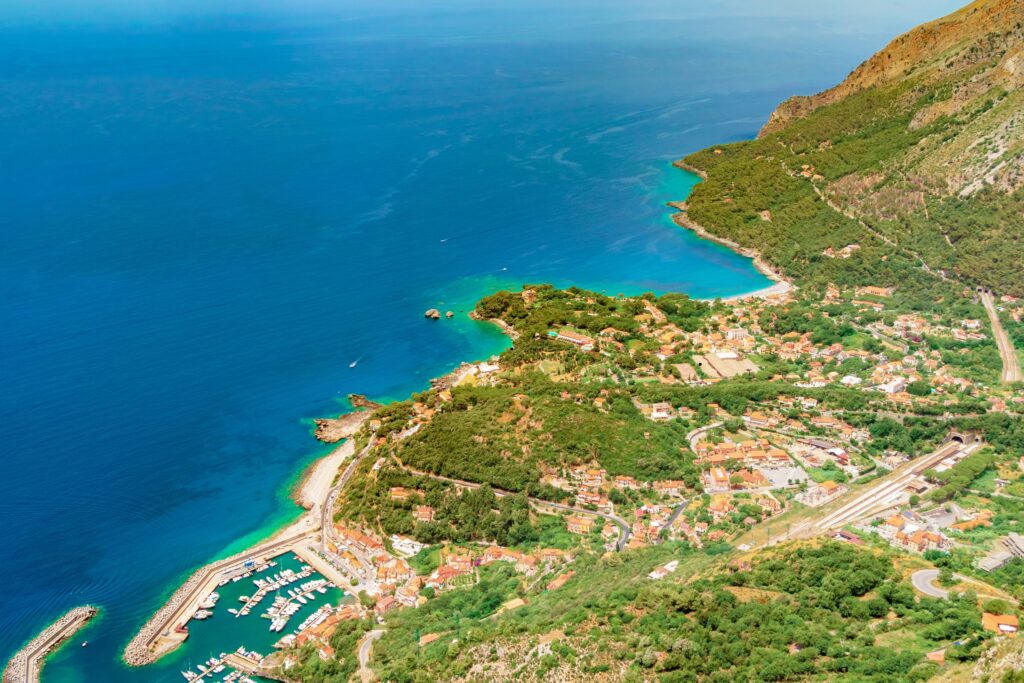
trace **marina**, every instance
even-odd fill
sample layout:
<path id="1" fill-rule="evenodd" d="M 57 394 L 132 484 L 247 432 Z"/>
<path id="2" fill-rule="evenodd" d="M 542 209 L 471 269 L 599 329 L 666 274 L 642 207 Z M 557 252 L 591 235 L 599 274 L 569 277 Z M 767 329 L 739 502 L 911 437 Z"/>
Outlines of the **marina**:
<path id="1" fill-rule="evenodd" d="M 259 682 L 257 674 L 265 670 L 265 658 L 284 637 L 292 642 L 302 630 L 320 625 L 347 596 L 293 550 L 267 559 L 220 584 L 199 603 L 208 616 L 195 613 L 187 623 L 188 653 L 196 659 L 189 661 L 183 650 L 174 668 L 188 681 L 205 681 L 220 683 L 244 683 L 248 680 Z"/>
<path id="2" fill-rule="evenodd" d="M 298 572 L 287 569 L 268 578 L 258 578 L 253 581 L 258 590 L 251 596 L 241 595 L 238 600 L 244 604 L 240 610 L 228 610 L 237 617 L 247 616 L 268 594 L 279 591 L 293 583 L 308 577 L 313 573 L 313 568 L 304 564 Z"/>
<path id="3" fill-rule="evenodd" d="M 204 663 L 197 666 L 181 672 L 182 677 L 191 683 L 202 681 L 216 681 L 220 683 L 259 683 L 256 679 L 250 677 L 247 672 L 254 668 L 259 669 L 258 662 L 264 658 L 262 654 L 246 650 L 240 646 L 234 653 L 223 653 L 217 658 L 211 658 Z"/>

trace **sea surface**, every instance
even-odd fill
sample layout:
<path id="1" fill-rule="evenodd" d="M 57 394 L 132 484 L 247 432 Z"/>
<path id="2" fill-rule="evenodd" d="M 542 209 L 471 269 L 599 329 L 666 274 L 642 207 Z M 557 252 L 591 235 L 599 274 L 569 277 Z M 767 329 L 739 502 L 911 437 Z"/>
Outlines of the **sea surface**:
<path id="1" fill-rule="evenodd" d="M 508 344 L 494 328 L 465 318 L 477 297 L 500 288 L 543 281 L 625 293 L 682 291 L 701 298 L 737 294 L 768 285 L 747 260 L 672 226 L 664 201 L 684 198 L 696 180 L 669 162 L 701 147 L 752 137 L 778 100 L 831 86 L 894 34 L 955 7 L 949 0 L 868 0 L 858 3 L 649 0 L 314 2 L 16 1 L 0 5 L 0 571 L 0 654 L 4 659 L 60 612 L 85 602 L 101 606 L 102 617 L 47 664 L 44 683 L 178 681 L 183 665 L 238 646 L 239 634 L 206 632 L 155 667 L 129 671 L 118 657 L 133 633 L 192 569 L 266 535 L 299 514 L 287 493 L 305 466 L 328 450 L 311 438 L 311 418 L 340 412 L 350 391 L 384 399 L 403 398 L 464 360 L 487 358 Z M 422 313 L 431 306 L 457 313 L 453 320 L 426 321 Z"/>

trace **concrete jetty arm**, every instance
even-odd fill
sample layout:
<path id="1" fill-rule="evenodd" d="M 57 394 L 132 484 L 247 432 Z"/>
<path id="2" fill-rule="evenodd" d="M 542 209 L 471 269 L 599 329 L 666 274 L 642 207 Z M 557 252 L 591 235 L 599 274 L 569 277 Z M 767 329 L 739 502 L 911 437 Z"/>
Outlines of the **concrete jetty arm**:
<path id="1" fill-rule="evenodd" d="M 221 581 L 243 571 L 245 563 L 250 562 L 258 564 L 292 549 L 295 545 L 315 536 L 316 527 L 284 535 L 226 559 L 204 566 L 191 575 L 189 579 L 179 587 L 163 607 L 154 614 L 127 646 L 123 655 L 124 661 L 130 666 L 143 666 L 152 663 L 175 648 L 187 638 L 187 631 L 178 627 L 184 627 L 198 607 L 198 603 L 217 587 Z M 290 532 L 296 531 L 300 524 L 288 528 Z"/>
<path id="2" fill-rule="evenodd" d="M 2 677 L 2 683 L 38 683 L 42 666 L 47 655 L 55 650 L 64 642 L 87 624 L 98 612 L 97 608 L 90 606 L 80 606 L 70 610 L 46 628 L 23 648 L 16 653 L 7 664 Z"/>

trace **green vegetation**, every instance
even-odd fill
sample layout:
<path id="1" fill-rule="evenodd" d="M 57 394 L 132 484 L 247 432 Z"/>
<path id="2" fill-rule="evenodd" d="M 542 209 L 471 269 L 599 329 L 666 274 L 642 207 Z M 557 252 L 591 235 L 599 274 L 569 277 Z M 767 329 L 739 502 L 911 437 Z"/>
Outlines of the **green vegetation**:
<path id="1" fill-rule="evenodd" d="M 338 517 L 383 535 L 405 534 L 430 545 L 409 561 L 421 576 L 437 568 L 449 543 L 472 555 L 481 544 L 572 549 L 572 563 L 528 573 L 503 562 L 479 568 L 479 581 L 448 592 L 425 589 L 426 605 L 387 613 L 385 634 L 375 650 L 375 674 L 383 681 L 606 679 L 675 682 L 794 681 L 917 682 L 949 673 L 924 655 L 942 647 L 948 662 L 974 660 L 988 644 L 970 577 L 1024 599 L 1024 561 L 1015 560 L 983 577 L 975 564 L 1024 518 L 1024 478 L 1009 464 L 1024 455 L 1024 424 L 1014 394 L 998 385 L 1001 361 L 975 294 L 978 284 L 1024 296 L 1018 246 L 1024 239 L 1024 177 L 1019 172 L 1022 92 L 1004 90 L 1005 71 L 992 68 L 1024 30 L 1019 22 L 1002 33 L 925 44 L 947 46 L 890 76 L 871 87 L 853 87 L 761 138 L 692 154 L 686 161 L 709 174 L 693 191 L 682 218 L 757 252 L 799 284 L 799 292 L 786 303 L 699 302 L 681 294 L 625 298 L 539 284 L 486 297 L 474 309 L 478 317 L 499 320 L 515 340 L 498 365 L 376 411 L 375 447 L 341 497 Z M 979 521 L 950 532 L 954 547 L 910 560 L 875 536 L 862 547 L 828 541 L 783 544 L 739 553 L 762 530 L 754 524 L 805 524 L 821 513 L 793 502 L 795 487 L 774 492 L 784 511 L 741 489 L 744 479 L 727 460 L 733 491 L 725 503 L 704 493 L 687 434 L 714 421 L 723 423 L 703 438 L 766 439 L 783 447 L 813 435 L 847 450 L 855 469 L 826 460 L 808 470 L 813 481 L 852 481 L 854 491 L 889 465 L 934 451 L 953 429 L 981 434 L 989 446 L 944 471 L 925 474 L 938 487 L 909 501 L 921 513 L 955 503 Z M 528 498 L 604 504 L 604 496 L 636 529 L 631 550 L 606 554 L 601 529 L 571 535 L 562 516 L 539 514 Z M 961 584 L 947 601 L 918 597 L 902 576 L 928 561 L 939 568 L 941 585 Z M 342 681 L 353 672 L 351 656 L 321 665 L 312 648 L 301 652 L 303 681 Z M 725 379 L 707 354 L 734 351 L 750 373 Z M 1003 319 L 1012 338 L 1024 345 L 1021 309 L 1007 298 Z M 350 652 L 366 625 L 355 621 L 334 634 L 339 652 Z M 665 579 L 649 580 L 648 573 L 672 560 L 679 565 Z M 603 468 L 606 476 L 571 473 L 578 466 Z M 671 479 L 683 483 L 649 490 L 643 483 Z M 1009 611 L 1011 603 L 988 599 L 985 609 Z M 610 482 L 621 474 L 639 482 Z"/>
<path id="2" fill-rule="evenodd" d="M 387 620 L 389 630 L 379 645 L 378 675 L 391 681 L 433 681 L 463 677 L 487 679 L 491 670 L 522 680 L 540 680 L 560 666 L 591 673 L 609 672 L 617 680 L 776 681 L 849 677 L 852 681 L 924 681 L 935 669 L 922 663 L 924 651 L 959 639 L 964 645 L 949 649 L 949 658 L 968 657 L 981 645 L 980 616 L 972 595 L 950 600 L 916 599 L 910 586 L 898 579 L 889 557 L 830 542 L 824 545 L 782 548 L 755 559 L 750 567 L 704 573 L 710 558 L 664 547 L 578 563 L 574 579 L 555 592 L 527 593 L 528 605 L 488 620 L 501 602 L 522 590 L 508 573 L 494 573 L 471 590 L 444 596 L 421 610 L 400 612 Z M 684 563 L 676 574 L 681 580 L 647 581 L 644 573 L 673 555 Z M 540 635 L 558 633 L 545 656 L 531 656 Z M 898 650 L 882 644 L 889 634 L 912 634 Z M 421 636 L 436 633 L 443 636 L 423 648 L 416 646 Z"/>
<path id="3" fill-rule="evenodd" d="M 985 165 L 980 146 L 970 147 L 970 142 L 999 138 L 998 127 L 1020 108 L 1024 92 L 984 100 L 984 106 L 963 105 L 947 116 L 925 115 L 979 73 L 978 69 L 943 70 L 940 66 L 926 77 L 908 78 L 858 92 L 821 108 L 760 139 L 691 154 L 685 161 L 709 173 L 708 181 L 697 186 L 688 201 L 690 218 L 717 234 L 760 250 L 767 259 L 812 288 L 827 284 L 897 286 L 896 298 L 925 307 L 957 295 L 955 288 L 928 273 L 942 270 L 1007 293 L 1024 294 L 1024 276 L 1011 253 L 1024 237 L 1024 225 L 1017 219 L 1024 208 L 1024 193 L 991 188 L 959 196 L 955 189 Z M 847 259 L 822 256 L 828 247 L 837 250 L 854 243 L 861 247 Z M 987 149 L 1014 155 L 1012 142 L 1008 149 L 996 144 Z M 762 220 L 761 211 L 771 211 L 771 221 Z M 953 164 L 946 156 L 959 149 Z"/>
<path id="4" fill-rule="evenodd" d="M 966 488 L 979 476 L 993 465 L 995 461 L 994 453 L 982 451 L 969 456 L 944 472 L 935 472 L 930 470 L 926 475 L 941 485 L 928 494 L 931 499 L 937 501 L 947 501 Z"/>
<path id="5" fill-rule="evenodd" d="M 410 467 L 454 478 L 489 484 L 510 491 L 520 491 L 555 500 L 565 497 L 562 492 L 538 485 L 541 465 L 557 467 L 597 462 L 612 475 L 631 475 L 645 480 L 679 477 L 697 478 L 696 470 L 680 450 L 684 431 L 676 425 L 654 425 L 639 412 L 626 392 L 610 392 L 603 410 L 593 406 L 600 389 L 585 385 L 557 384 L 538 374 L 528 374 L 508 387 L 459 387 L 452 391 L 452 398 L 425 429 L 406 440 L 397 450 L 397 456 Z M 567 391 L 572 398 L 561 397 Z"/>
<path id="6" fill-rule="evenodd" d="M 324 659 L 319 654 L 320 644 L 308 644 L 299 651 L 298 662 L 285 672 L 289 680 L 300 680 L 304 683 L 342 683 L 348 681 L 357 669 L 358 664 L 355 655 Z M 358 643 L 364 634 L 374 627 L 373 620 L 366 619 L 341 621 L 330 638 L 330 645 L 337 653 L 354 653 Z"/>

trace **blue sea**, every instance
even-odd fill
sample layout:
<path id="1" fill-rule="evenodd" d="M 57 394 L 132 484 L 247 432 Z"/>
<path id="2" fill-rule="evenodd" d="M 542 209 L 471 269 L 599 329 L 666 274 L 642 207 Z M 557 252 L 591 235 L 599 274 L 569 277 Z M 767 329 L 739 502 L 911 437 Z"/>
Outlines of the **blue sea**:
<path id="1" fill-rule="evenodd" d="M 47 664 L 44 683 L 178 681 L 184 663 L 203 661 L 218 644 L 191 642 L 154 668 L 128 670 L 119 655 L 137 628 L 192 569 L 273 531 L 299 514 L 287 493 L 305 466 L 328 450 L 311 437 L 311 418 L 340 412 L 350 391 L 386 400 L 404 397 L 464 360 L 485 358 L 506 348 L 505 337 L 463 315 L 482 294 L 528 282 L 574 284 L 613 293 L 680 291 L 707 298 L 755 290 L 768 284 L 749 261 L 672 226 L 664 201 L 685 198 L 695 180 L 670 162 L 701 147 L 753 137 L 777 101 L 832 85 L 893 35 L 958 4 L 947 0 L 871 0 L 855 3 L 651 0 L 286 2 L 16 1 L 0 5 L 0 504 L 2 509 L 0 655 L 6 658 L 62 610 L 88 602 L 102 607 L 101 618 Z M 426 321 L 422 312 L 431 307 L 457 312 L 453 320 Z M 242 644 L 225 632 L 224 650 Z"/>

